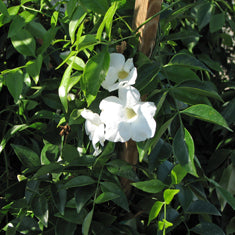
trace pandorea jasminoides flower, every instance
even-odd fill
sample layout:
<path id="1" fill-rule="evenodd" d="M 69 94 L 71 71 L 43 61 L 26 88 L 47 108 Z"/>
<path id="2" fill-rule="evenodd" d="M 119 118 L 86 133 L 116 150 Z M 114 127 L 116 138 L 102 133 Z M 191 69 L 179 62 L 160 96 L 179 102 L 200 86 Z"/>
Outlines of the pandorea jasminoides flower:
<path id="1" fill-rule="evenodd" d="M 136 88 L 130 86 L 119 88 L 119 97 L 111 96 L 106 98 L 101 101 L 100 106 L 101 112 L 100 117 L 102 122 L 105 123 L 105 139 L 115 142 L 123 142 L 127 141 L 131 139 L 135 141 L 143 141 L 149 138 L 153 137 L 156 129 L 156 123 L 153 117 L 156 111 L 156 106 L 151 102 L 142 102 L 140 99 L 140 94 Z"/>
<path id="2" fill-rule="evenodd" d="M 109 69 L 106 76 L 105 80 L 102 82 L 101 86 L 109 91 L 117 90 L 119 88 L 125 85 L 134 85 L 137 77 L 137 70 L 134 66 L 132 57 L 125 62 L 125 58 L 122 54 L 118 53 L 111 53 L 110 56 L 110 62 Z"/>
<path id="3" fill-rule="evenodd" d="M 99 115 L 89 110 L 85 109 L 81 112 L 82 117 L 86 119 L 85 126 L 86 134 L 89 135 L 89 139 L 91 140 L 95 151 L 94 154 L 95 156 L 99 154 L 99 148 L 95 145 L 99 142 L 103 147 L 105 139 L 104 136 L 104 123 L 102 123 Z"/>

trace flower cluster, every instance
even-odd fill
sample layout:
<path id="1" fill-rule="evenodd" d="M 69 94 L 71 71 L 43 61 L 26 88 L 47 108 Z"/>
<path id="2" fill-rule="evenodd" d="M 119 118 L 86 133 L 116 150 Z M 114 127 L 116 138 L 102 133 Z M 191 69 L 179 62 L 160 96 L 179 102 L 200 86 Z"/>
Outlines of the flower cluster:
<path id="1" fill-rule="evenodd" d="M 100 103 L 99 107 L 101 111 L 100 115 L 89 110 L 85 109 L 80 114 L 86 119 L 85 126 L 86 133 L 89 137 L 95 150 L 94 155 L 98 155 L 100 151 L 96 144 L 100 143 L 103 147 L 105 139 L 114 142 L 125 142 L 131 139 L 137 142 L 139 141 L 143 141 L 154 136 L 156 128 L 156 123 L 154 119 L 154 115 L 156 111 L 156 107 L 153 102 L 142 102 L 140 98 L 140 94 L 138 90 L 131 85 L 135 84 L 137 76 L 137 70 L 134 66 L 132 58 L 125 61 L 125 57 L 121 54 L 117 53 L 112 53 L 110 56 L 110 63 L 106 78 L 101 85 L 106 90 L 110 91 L 118 90 L 118 97 L 114 96 L 110 96 L 103 99 Z"/>

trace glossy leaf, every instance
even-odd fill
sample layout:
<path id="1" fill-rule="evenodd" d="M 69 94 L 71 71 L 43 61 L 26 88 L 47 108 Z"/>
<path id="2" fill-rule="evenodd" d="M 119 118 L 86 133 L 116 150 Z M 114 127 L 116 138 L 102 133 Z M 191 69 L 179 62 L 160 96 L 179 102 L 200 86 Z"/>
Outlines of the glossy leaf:
<path id="1" fill-rule="evenodd" d="M 36 60 L 34 60 L 32 64 L 31 62 L 26 68 L 26 70 L 33 79 L 36 85 L 38 83 L 39 79 L 39 77 L 40 73 L 43 60 L 43 56 L 41 54 L 37 56 Z"/>
<path id="2" fill-rule="evenodd" d="M 15 35 L 11 37 L 11 40 L 14 47 L 17 51 L 23 55 L 28 56 L 36 56 L 35 54 L 36 44 L 35 40 L 31 34 L 30 32 L 25 29 L 22 29 Z"/>
<path id="3" fill-rule="evenodd" d="M 93 215 L 94 209 L 92 209 L 87 215 L 84 220 L 82 226 L 82 234 L 84 235 L 88 235 L 89 233 L 89 231 Z"/>
<path id="4" fill-rule="evenodd" d="M 65 71 L 59 87 L 59 96 L 62 104 L 66 112 L 68 112 L 68 101 L 67 96 L 72 87 L 81 79 L 81 75 L 77 76 L 71 76 L 73 64 L 72 62 L 67 68 Z"/>
<path id="5" fill-rule="evenodd" d="M 149 215 L 148 224 L 149 226 L 150 222 L 156 218 L 160 212 L 162 207 L 164 204 L 164 202 L 158 201 L 156 201 L 152 207 L 150 212 Z"/>
<path id="6" fill-rule="evenodd" d="M 98 204 L 100 204 L 106 202 L 117 198 L 121 196 L 120 195 L 110 192 L 105 192 L 101 194 L 95 199 L 95 203 Z"/>
<path id="7" fill-rule="evenodd" d="M 67 201 L 67 190 L 65 189 L 64 188 L 62 184 L 60 183 L 59 183 L 55 185 L 52 185 L 52 192 L 51 190 L 52 197 L 56 207 L 61 214 L 64 215 L 65 206 Z"/>
<path id="8" fill-rule="evenodd" d="M 41 195 L 34 197 L 34 198 L 32 202 L 32 209 L 35 215 L 45 227 L 47 227 L 49 215 L 48 205 L 47 200 L 47 198 Z"/>
<path id="9" fill-rule="evenodd" d="M 173 226 L 173 223 L 170 222 L 164 219 L 162 221 L 158 221 L 158 226 L 159 230 L 167 229 L 169 227 Z"/>
<path id="10" fill-rule="evenodd" d="M 164 192 L 163 196 L 164 198 L 165 203 L 168 205 L 170 204 L 176 194 L 178 194 L 180 190 L 178 189 L 166 189 Z"/>
<path id="11" fill-rule="evenodd" d="M 210 72 L 210 70 L 201 62 L 194 57 L 188 54 L 180 53 L 175 55 L 174 55 L 167 66 L 183 66 L 187 68 L 198 70 L 204 70 Z"/>
<path id="12" fill-rule="evenodd" d="M 104 80 L 109 67 L 109 54 L 106 49 L 102 51 L 102 52 L 92 57 L 88 62 L 85 67 L 83 76 L 82 77 L 82 88 L 87 100 L 88 106 L 92 103 L 94 99 L 95 99 L 101 84 L 103 80 Z"/>
<path id="13" fill-rule="evenodd" d="M 11 144 L 12 147 L 14 151 L 18 158 L 25 167 L 33 168 L 34 167 L 40 166 L 40 159 L 38 155 L 30 148 L 20 145 Z"/>
<path id="14" fill-rule="evenodd" d="M 5 75 L 5 81 L 8 89 L 10 93 L 13 97 L 15 102 L 17 102 L 22 92 L 24 81 L 24 76 L 22 70 L 19 69 L 14 72 L 10 72 Z"/>
<path id="15" fill-rule="evenodd" d="M 184 167 L 183 167 L 179 164 L 178 164 L 172 169 L 171 174 L 172 185 L 173 184 L 179 184 L 187 174 L 187 172 Z"/>
<path id="16" fill-rule="evenodd" d="M 214 205 L 206 201 L 198 200 L 196 200 L 191 203 L 186 211 L 187 213 L 196 214 L 206 214 L 220 216 L 222 215 L 220 213 Z"/>
<path id="17" fill-rule="evenodd" d="M 80 6 L 78 6 L 73 14 L 72 18 L 69 23 L 69 34 L 71 39 L 72 45 L 74 42 L 75 38 L 75 34 L 77 29 L 81 23 L 84 19 L 86 15 L 86 13 L 84 9 Z"/>
<path id="18" fill-rule="evenodd" d="M 157 193 L 163 190 L 166 185 L 161 181 L 157 179 L 154 179 L 150 180 L 144 181 L 132 183 L 133 186 L 145 192 L 152 193 Z"/>
<path id="19" fill-rule="evenodd" d="M 187 145 L 185 141 L 185 137 L 184 128 L 181 126 L 176 133 L 176 134 L 173 141 L 173 151 L 174 155 L 180 164 L 183 166 L 187 164 L 189 160 L 189 151 Z"/>
<path id="20" fill-rule="evenodd" d="M 196 104 L 198 105 L 194 105 L 180 112 L 182 113 L 188 116 L 189 116 L 203 120 L 209 122 L 219 125 L 225 128 L 229 129 L 229 128 L 225 120 L 219 112 L 218 112 L 212 107 L 208 105 L 202 104 Z"/>
<path id="21" fill-rule="evenodd" d="M 84 175 L 80 175 L 82 176 L 77 176 L 69 180 L 65 185 L 66 189 L 67 188 L 77 187 L 84 186 L 96 183 L 96 181 L 92 178 L 88 176 Z"/>
<path id="22" fill-rule="evenodd" d="M 197 225 L 191 229 L 190 230 L 195 233 L 197 234 L 204 235 L 209 235 L 213 234 L 220 235 L 225 235 L 225 234 L 221 228 L 217 225 L 209 222 L 201 222 L 201 223 Z"/>

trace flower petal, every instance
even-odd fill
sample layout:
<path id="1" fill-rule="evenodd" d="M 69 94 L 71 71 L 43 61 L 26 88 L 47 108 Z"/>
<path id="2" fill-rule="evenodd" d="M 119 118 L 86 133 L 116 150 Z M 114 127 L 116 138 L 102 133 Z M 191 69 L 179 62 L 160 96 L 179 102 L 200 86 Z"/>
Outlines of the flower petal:
<path id="1" fill-rule="evenodd" d="M 81 113 L 82 117 L 90 121 L 95 124 L 99 125 L 101 123 L 99 115 L 97 113 L 93 113 L 91 110 L 84 109 Z"/>
<path id="2" fill-rule="evenodd" d="M 112 85 L 118 80 L 118 70 L 114 67 L 109 67 L 109 69 L 106 76 L 104 81 L 101 84 L 101 86 L 105 89 L 109 90 Z"/>
<path id="3" fill-rule="evenodd" d="M 133 68 L 134 66 L 133 62 L 133 58 L 130 58 L 124 63 L 123 70 L 129 73 Z"/>
<path id="4" fill-rule="evenodd" d="M 112 67 L 113 67 L 118 71 L 122 70 L 125 63 L 125 58 L 122 54 L 118 53 L 111 53 L 110 56 L 110 62 L 109 66 Z"/>
<path id="5" fill-rule="evenodd" d="M 135 88 L 131 86 L 126 86 L 128 87 L 123 87 L 119 89 L 119 97 L 121 101 L 122 99 L 126 107 L 132 106 L 136 104 L 140 101 L 140 95 L 139 91 Z"/>

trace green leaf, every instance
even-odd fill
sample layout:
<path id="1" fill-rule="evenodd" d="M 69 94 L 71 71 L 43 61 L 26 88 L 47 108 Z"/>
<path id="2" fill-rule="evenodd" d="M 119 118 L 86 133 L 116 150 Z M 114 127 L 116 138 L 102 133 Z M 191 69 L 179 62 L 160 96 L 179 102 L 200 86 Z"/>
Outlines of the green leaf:
<path id="1" fill-rule="evenodd" d="M 209 122 L 219 125 L 229 130 L 230 130 L 225 120 L 222 115 L 218 112 L 212 107 L 208 105 L 202 104 L 196 104 L 198 105 L 194 105 L 180 112 L 182 113 L 188 116 L 189 116 Z"/>
<path id="2" fill-rule="evenodd" d="M 104 80 L 109 67 L 109 54 L 106 49 L 94 56 L 89 60 L 85 67 L 83 76 L 82 77 L 82 89 L 86 97 L 87 102 L 89 106 L 93 101 L 96 97 L 103 79 Z"/>
<path id="3" fill-rule="evenodd" d="M 67 191 L 68 190 L 64 189 L 63 184 L 59 183 L 57 184 L 53 184 L 51 188 L 52 189 L 51 194 L 51 195 L 53 199 L 53 201 L 56 207 L 61 214 L 64 215 L 65 206 L 67 201 Z"/>
<path id="4" fill-rule="evenodd" d="M 211 72 L 207 66 L 206 66 L 201 62 L 194 57 L 188 54 L 182 53 L 178 53 L 172 57 L 170 61 L 165 67 L 172 66 L 183 66 L 187 68 L 198 70 L 204 70 L 210 72 Z"/>
<path id="5" fill-rule="evenodd" d="M 213 234 L 220 235 L 225 235 L 225 234 L 222 229 L 218 226 L 212 223 L 206 222 L 201 222 L 201 223 L 197 225 L 191 229 L 189 230 L 191 231 L 198 234 L 203 235 L 209 235 Z"/>
<path id="6" fill-rule="evenodd" d="M 117 3 L 114 3 L 108 10 L 105 15 L 103 20 L 99 27 L 97 32 L 96 37 L 99 40 L 101 40 L 102 36 L 102 34 L 104 27 L 106 28 L 106 32 L 110 41 L 111 37 L 112 21 L 112 20 L 116 11 L 118 6 Z"/>
<path id="7" fill-rule="evenodd" d="M 43 25 L 40 23 L 33 21 L 32 21 L 28 23 L 25 27 L 33 36 L 39 39 L 43 39 L 45 34 L 47 33 L 47 32 Z"/>
<path id="8" fill-rule="evenodd" d="M 87 187 L 86 187 L 82 186 L 84 187 L 79 187 L 75 192 L 75 200 L 77 212 L 79 214 L 82 210 L 86 204 L 91 198 L 94 194 L 95 193 L 95 189 L 94 188 L 89 186 Z"/>
<path id="9" fill-rule="evenodd" d="M 208 2 L 209 1 L 204 1 L 204 4 L 199 7 L 197 14 L 197 19 L 199 30 L 201 30 L 203 28 L 210 22 L 213 9 L 214 8 L 212 3 Z"/>
<path id="10" fill-rule="evenodd" d="M 178 189 L 166 189 L 164 192 L 163 196 L 164 198 L 165 203 L 168 205 L 170 204 L 176 194 L 177 194 L 181 191 Z"/>
<path id="11" fill-rule="evenodd" d="M 115 199 L 119 197 L 120 197 L 120 195 L 110 192 L 103 192 L 105 193 L 101 193 L 95 200 L 95 203 L 98 204 L 99 204 Z"/>
<path id="12" fill-rule="evenodd" d="M 181 67 L 183 66 L 171 65 L 173 66 L 165 67 L 164 70 L 166 75 L 169 80 L 178 84 L 188 80 L 196 80 L 200 81 L 200 78 L 189 68 Z"/>
<path id="13" fill-rule="evenodd" d="M 210 32 L 213 33 L 221 29 L 222 29 L 222 28 L 225 23 L 225 18 L 224 13 L 222 13 L 218 14 L 212 15 L 209 26 Z"/>
<path id="14" fill-rule="evenodd" d="M 92 1 L 94 0 L 80 0 L 81 4 L 86 7 L 86 8 L 99 14 L 100 14 L 104 15 L 107 11 L 109 6 L 108 5 L 108 1 L 106 0 Z"/>
<path id="15" fill-rule="evenodd" d="M 9 16 L 9 13 L 8 13 L 6 5 L 2 2 L 4 1 L 0 1 L 0 12 L 4 15 Z"/>
<path id="16" fill-rule="evenodd" d="M 185 142 L 185 137 L 184 128 L 185 127 L 181 126 L 176 133 L 176 134 L 173 140 L 173 151 L 174 155 L 180 164 L 183 166 L 187 164 L 189 160 L 189 156 L 187 144 Z"/>
<path id="17" fill-rule="evenodd" d="M 196 177 L 198 177 L 194 162 L 195 151 L 194 144 L 192 137 L 186 128 L 184 128 L 184 139 L 187 146 L 189 156 L 188 161 L 188 163 L 183 166 L 186 171 L 187 169 L 187 172 L 195 176 Z"/>
<path id="18" fill-rule="evenodd" d="M 164 219 L 162 221 L 158 221 L 158 226 L 159 230 L 167 229 L 169 227 L 173 226 L 173 223 L 170 222 Z"/>
<path id="19" fill-rule="evenodd" d="M 15 35 L 19 33 L 19 32 L 25 25 L 33 20 L 35 16 L 35 14 L 33 14 L 28 11 L 24 11 L 18 15 L 16 15 L 10 25 L 8 33 L 8 37 L 10 38 Z"/>
<path id="20" fill-rule="evenodd" d="M 14 99 L 15 103 L 17 102 L 22 92 L 23 88 L 24 80 L 24 76 L 22 70 L 19 69 L 14 72 L 10 72 L 5 75 L 5 79 L 6 85 L 10 93 Z"/>
<path id="21" fill-rule="evenodd" d="M 111 200 L 113 201 L 113 202 L 125 210 L 129 212 L 129 205 L 125 194 L 120 186 L 112 182 L 107 182 L 107 181 L 105 182 L 101 182 L 101 186 L 102 192 L 110 192 L 119 195 L 119 197 Z"/>
<path id="22" fill-rule="evenodd" d="M 81 75 L 79 76 L 71 76 L 73 64 L 73 61 L 67 68 L 64 73 L 62 80 L 59 87 L 59 96 L 62 104 L 66 112 L 68 112 L 68 101 L 67 96 L 72 87 L 81 79 Z"/>
<path id="23" fill-rule="evenodd" d="M 75 43 L 77 47 L 77 51 L 79 52 L 84 50 L 88 48 L 88 49 L 92 50 L 94 46 L 95 45 L 97 44 L 97 40 L 95 36 L 90 34 L 86 34 L 86 35 L 79 37 Z"/>
<path id="24" fill-rule="evenodd" d="M 222 98 L 221 98 L 217 92 L 215 85 L 212 82 L 208 81 L 186 81 L 176 86 L 178 87 L 173 88 L 173 91 L 178 90 L 176 89 L 181 90 L 182 93 L 187 92 L 191 93 L 192 95 L 201 96 L 205 96 L 213 98 L 223 102 Z"/>
<path id="25" fill-rule="evenodd" d="M 11 37 L 11 40 L 14 47 L 17 51 L 23 55 L 28 56 L 34 56 L 35 58 L 35 54 L 36 44 L 35 40 L 33 37 L 30 32 L 25 29 L 21 29 L 17 34 Z"/>
<path id="26" fill-rule="evenodd" d="M 180 185 L 175 186 L 180 190 L 180 191 L 177 196 L 181 206 L 182 206 L 182 207 L 185 212 L 193 200 L 194 195 L 192 191 L 187 187 Z"/>
<path id="27" fill-rule="evenodd" d="M 196 200 L 191 203 L 187 209 L 186 212 L 192 214 L 206 214 L 220 216 L 222 215 L 220 213 L 214 205 L 206 201 L 198 200 Z"/>
<path id="28" fill-rule="evenodd" d="M 187 174 L 187 172 L 184 167 L 183 167 L 179 164 L 178 164 L 175 166 L 174 167 L 171 172 L 171 176 L 172 184 L 179 184 Z"/>
<path id="29" fill-rule="evenodd" d="M 149 226 L 150 222 L 156 218 L 160 212 L 162 207 L 164 204 L 164 202 L 158 201 L 156 201 L 152 207 L 150 212 L 149 215 L 148 224 Z"/>
<path id="30" fill-rule="evenodd" d="M 84 19 L 87 13 L 84 10 L 81 6 L 78 6 L 73 14 L 72 18 L 69 23 L 69 34 L 71 39 L 71 43 L 73 44 L 75 39 L 75 34 L 77 29 Z"/>
<path id="31" fill-rule="evenodd" d="M 66 161 L 70 162 L 75 159 L 77 159 L 79 156 L 79 154 L 75 146 L 67 144 L 65 144 L 62 151 L 62 159 Z"/>
<path id="32" fill-rule="evenodd" d="M 77 176 L 68 181 L 65 185 L 65 188 L 69 188 L 76 187 L 84 186 L 96 183 L 96 181 L 92 178 L 88 176 L 82 175 L 81 176 Z"/>
<path id="33" fill-rule="evenodd" d="M 40 159 L 38 155 L 30 148 L 21 145 L 17 145 L 11 144 L 11 146 L 13 149 L 18 158 L 25 167 L 33 168 L 34 167 L 40 166 Z"/>
<path id="34" fill-rule="evenodd" d="M 60 165 L 61 164 L 54 162 L 56 163 L 49 163 L 51 164 L 41 166 L 39 170 L 37 171 L 33 177 L 33 178 L 37 178 L 41 176 L 45 175 L 49 173 L 60 172 L 64 169 L 64 166 Z"/>
<path id="35" fill-rule="evenodd" d="M 47 200 L 47 198 L 41 195 L 33 198 L 31 206 L 32 206 L 32 209 L 35 215 L 45 227 L 47 227 L 49 215 L 48 205 Z"/>
<path id="36" fill-rule="evenodd" d="M 94 209 L 94 207 L 87 215 L 84 220 L 82 226 L 82 234 L 84 235 L 88 235 L 89 233 L 89 231 L 93 215 Z"/>
<path id="37" fill-rule="evenodd" d="M 29 73 L 29 74 L 33 79 L 36 85 L 38 83 L 39 79 L 39 77 L 40 73 L 43 60 L 43 56 L 41 54 L 37 56 L 36 60 L 34 60 L 32 64 L 31 62 L 26 68 L 27 73 Z"/>
<path id="38" fill-rule="evenodd" d="M 59 235 L 72 234 L 70 235 L 74 234 L 77 227 L 78 226 L 74 223 L 71 223 L 67 221 L 63 220 L 65 219 L 58 218 L 56 222 L 55 233 L 55 235 Z"/>
<path id="39" fill-rule="evenodd" d="M 152 193 L 157 193 L 163 190 L 166 185 L 161 181 L 157 179 L 153 179 L 151 180 L 143 181 L 139 182 L 131 183 L 133 186 L 145 192 Z"/>

